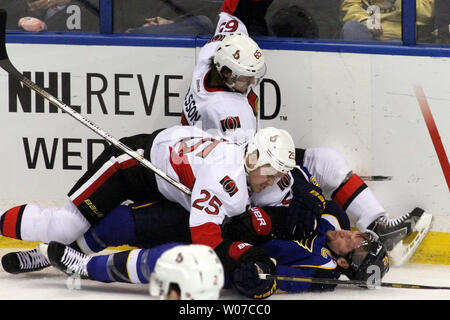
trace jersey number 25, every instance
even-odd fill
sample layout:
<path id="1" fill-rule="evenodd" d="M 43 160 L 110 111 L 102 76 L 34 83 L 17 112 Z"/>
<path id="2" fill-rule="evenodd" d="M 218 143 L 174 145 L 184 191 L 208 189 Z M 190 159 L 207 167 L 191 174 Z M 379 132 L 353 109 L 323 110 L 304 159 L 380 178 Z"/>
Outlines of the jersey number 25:
<path id="1" fill-rule="evenodd" d="M 209 191 L 203 189 L 200 193 L 204 196 L 195 200 L 192 206 L 197 209 L 203 211 L 201 210 L 205 210 L 206 213 L 210 214 L 215 215 L 219 214 L 219 209 L 222 204 L 221 200 L 215 196 L 211 196 L 210 192 L 207 192 Z"/>

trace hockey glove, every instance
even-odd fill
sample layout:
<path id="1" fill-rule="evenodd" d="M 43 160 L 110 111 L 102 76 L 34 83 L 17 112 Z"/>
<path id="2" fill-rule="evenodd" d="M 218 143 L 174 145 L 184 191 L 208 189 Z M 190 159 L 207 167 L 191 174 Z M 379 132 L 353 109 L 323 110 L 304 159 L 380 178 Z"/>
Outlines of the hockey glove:
<path id="1" fill-rule="evenodd" d="M 325 199 L 320 188 L 307 181 L 298 168 L 291 171 L 295 183 L 292 185 L 293 198 L 290 203 L 287 214 L 286 225 L 289 234 L 298 239 L 310 236 L 314 233 L 317 227 L 317 223 L 325 209 Z"/>
<path id="2" fill-rule="evenodd" d="M 272 295 L 276 290 L 276 280 L 263 280 L 259 278 L 259 273 L 265 273 L 274 274 L 276 271 L 276 266 L 273 260 L 268 256 L 264 250 L 258 247 L 252 247 L 239 257 L 237 268 L 233 271 L 233 282 L 238 291 L 247 297 L 255 299 L 263 299 Z"/>
<path id="3" fill-rule="evenodd" d="M 271 230 L 272 222 L 270 214 L 260 207 L 252 207 L 244 213 L 238 216 L 231 218 L 226 218 L 222 226 L 222 232 L 227 238 L 242 241 L 256 245 L 268 240 L 271 234 Z"/>

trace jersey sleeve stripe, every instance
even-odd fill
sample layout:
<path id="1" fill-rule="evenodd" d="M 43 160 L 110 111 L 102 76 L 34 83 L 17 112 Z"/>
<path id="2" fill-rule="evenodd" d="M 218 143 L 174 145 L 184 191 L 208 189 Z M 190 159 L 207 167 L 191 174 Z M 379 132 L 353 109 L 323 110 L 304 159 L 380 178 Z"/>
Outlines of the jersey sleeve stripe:
<path id="1" fill-rule="evenodd" d="M 209 246 L 213 248 L 217 247 L 223 240 L 221 233 L 221 229 L 219 225 L 211 222 L 208 222 L 201 225 L 190 228 L 191 234 L 192 244 L 201 244 Z"/>
<path id="2" fill-rule="evenodd" d="M 169 147 L 170 155 L 171 153 L 170 159 L 170 163 L 175 172 L 178 176 L 180 182 L 191 190 L 194 186 L 195 178 L 192 168 L 189 163 L 188 159 L 186 155 L 180 155 L 173 151 L 171 147 Z"/>

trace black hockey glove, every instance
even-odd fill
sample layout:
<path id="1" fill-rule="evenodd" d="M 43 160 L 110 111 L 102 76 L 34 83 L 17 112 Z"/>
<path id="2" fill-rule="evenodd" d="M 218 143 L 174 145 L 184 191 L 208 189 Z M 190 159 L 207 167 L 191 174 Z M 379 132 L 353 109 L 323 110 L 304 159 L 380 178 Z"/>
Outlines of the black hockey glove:
<path id="1" fill-rule="evenodd" d="M 276 266 L 273 260 L 268 256 L 264 250 L 258 247 L 252 247 L 239 257 L 238 265 L 233 273 L 233 283 L 239 292 L 247 297 L 255 299 L 263 299 L 272 295 L 276 290 L 276 280 L 263 280 L 259 278 L 259 274 L 262 273 L 274 274 L 276 271 Z"/>
<path id="2" fill-rule="evenodd" d="M 294 183 L 292 187 L 293 197 L 289 206 L 287 214 L 286 225 L 289 234 L 298 239 L 310 236 L 315 232 L 320 217 L 324 211 L 326 202 L 320 188 L 308 181 L 298 169 L 293 169 L 291 172 L 294 179 Z"/>

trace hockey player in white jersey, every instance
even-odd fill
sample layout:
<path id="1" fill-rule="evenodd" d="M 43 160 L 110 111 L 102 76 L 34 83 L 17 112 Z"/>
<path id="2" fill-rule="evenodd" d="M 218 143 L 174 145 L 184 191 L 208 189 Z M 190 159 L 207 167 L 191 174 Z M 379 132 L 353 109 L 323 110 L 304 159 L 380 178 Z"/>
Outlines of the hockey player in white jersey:
<path id="1" fill-rule="evenodd" d="M 214 132 L 220 135 L 227 133 L 228 140 L 233 133 L 240 133 L 233 139 L 243 141 L 253 136 L 257 126 L 256 121 L 258 98 L 252 88 L 259 83 L 266 72 L 265 60 L 260 48 L 252 39 L 247 36 L 247 31 L 244 24 L 238 19 L 222 11 L 219 18 L 216 34 L 199 52 L 190 87 L 185 99 L 182 114 L 182 125 L 196 125 L 209 132 Z M 231 70 L 228 66 L 233 65 Z"/>
<path id="2" fill-rule="evenodd" d="M 255 42 L 249 38 L 246 27 L 238 17 L 234 16 L 240 1 L 225 0 L 219 18 L 214 37 L 200 50 L 190 87 L 185 99 L 181 119 L 182 125 L 196 125 L 207 131 L 213 131 L 228 139 L 243 140 L 251 136 L 258 128 L 258 98 L 253 89 L 265 74 L 267 70 L 263 52 Z M 335 201 L 344 208 L 355 226 L 362 231 L 369 229 L 377 233 L 391 253 L 396 252 L 392 257 L 395 264 L 401 264 L 411 256 L 429 230 L 432 216 L 417 208 L 397 218 L 389 218 L 387 212 L 361 177 L 352 171 L 343 155 L 334 149 L 322 147 L 317 148 L 296 149 L 296 160 L 298 164 L 305 166 L 318 182 L 326 197 Z M 414 231 L 419 231 L 414 241 L 415 246 L 403 247 L 401 240 Z M 397 244 L 396 250 L 392 251 Z"/>
<path id="3" fill-rule="evenodd" d="M 126 200 L 142 203 L 166 199 L 180 204 L 190 213 L 189 224 L 192 242 L 209 246 L 215 250 L 227 271 L 245 267 L 245 273 L 251 276 L 261 270 L 266 273 L 275 273 L 275 264 L 263 250 L 241 241 L 232 241 L 222 237 L 220 226 L 225 217 L 232 217 L 244 213 L 248 205 L 282 205 L 291 199 L 290 184 L 281 189 L 274 182 L 288 173 L 295 167 L 295 148 L 292 138 L 285 130 L 266 128 L 256 133 L 247 146 L 209 135 L 197 127 L 189 126 L 176 126 L 149 134 L 143 134 L 122 139 L 123 143 L 136 150 L 171 177 L 188 187 L 191 191 L 190 197 L 142 166 L 133 158 L 112 146 L 106 148 L 93 164 L 68 193 L 70 201 L 62 208 L 42 208 L 33 203 L 12 208 L 0 217 L 0 230 L 2 235 L 23 240 L 49 242 L 53 240 L 68 244 L 79 238 L 89 228 Z M 275 281 L 261 280 L 263 291 L 255 296 L 267 297 L 275 291 Z M 32 262 L 46 264 L 36 252 L 30 253 Z M 254 199 L 253 195 L 270 188 L 270 196 Z M 17 273 L 28 271 L 21 265 Z M 35 271 L 35 266 L 31 262 L 29 271 Z"/>

